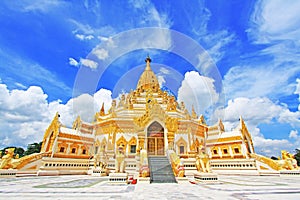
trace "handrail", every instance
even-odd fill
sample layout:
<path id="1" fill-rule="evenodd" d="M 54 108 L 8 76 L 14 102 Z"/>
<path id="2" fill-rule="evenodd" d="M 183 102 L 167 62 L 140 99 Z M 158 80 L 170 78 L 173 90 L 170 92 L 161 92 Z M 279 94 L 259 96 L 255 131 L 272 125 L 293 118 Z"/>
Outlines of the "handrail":
<path id="1" fill-rule="evenodd" d="M 253 153 L 249 155 L 252 157 L 250 158 L 254 158 L 254 159 L 259 161 L 265 164 L 266 164 L 271 168 L 277 171 L 280 170 L 280 165 L 275 161 L 270 158 L 268 158 L 264 156 Z"/>
<path id="2" fill-rule="evenodd" d="M 167 154 L 169 161 L 171 164 L 173 171 L 174 175 L 177 177 L 183 177 L 185 173 L 184 167 L 182 163 L 181 162 L 180 158 L 173 150 L 169 150 L 168 149 Z"/>
<path id="3" fill-rule="evenodd" d="M 51 153 L 49 152 L 45 152 L 47 153 L 36 153 L 20 158 L 19 163 L 16 167 L 16 169 L 20 169 L 26 165 L 30 163 L 40 159 L 44 157 L 50 157 L 51 155 Z"/>

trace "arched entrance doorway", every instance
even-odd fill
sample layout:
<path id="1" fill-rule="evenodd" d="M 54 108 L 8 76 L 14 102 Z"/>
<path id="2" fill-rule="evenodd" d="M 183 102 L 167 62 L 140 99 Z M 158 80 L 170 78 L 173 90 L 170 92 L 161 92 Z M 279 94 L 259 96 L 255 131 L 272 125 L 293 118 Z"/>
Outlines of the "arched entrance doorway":
<path id="1" fill-rule="evenodd" d="M 164 155 L 164 128 L 157 122 L 153 122 L 147 129 L 147 135 L 148 145 L 147 143 L 148 149 L 148 155 Z"/>

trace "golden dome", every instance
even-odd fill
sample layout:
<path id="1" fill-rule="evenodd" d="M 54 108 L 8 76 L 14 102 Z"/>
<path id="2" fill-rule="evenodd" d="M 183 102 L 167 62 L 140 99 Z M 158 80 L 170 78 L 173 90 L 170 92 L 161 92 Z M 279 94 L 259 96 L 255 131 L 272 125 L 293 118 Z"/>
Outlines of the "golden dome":
<path id="1" fill-rule="evenodd" d="M 159 83 L 156 76 L 155 75 L 150 66 L 150 64 L 151 60 L 149 56 L 145 59 L 146 65 L 146 67 L 144 71 L 140 77 L 140 78 L 137 85 L 137 91 L 138 89 L 141 93 L 142 92 L 146 91 L 150 89 L 153 91 L 157 91 L 159 88 Z"/>

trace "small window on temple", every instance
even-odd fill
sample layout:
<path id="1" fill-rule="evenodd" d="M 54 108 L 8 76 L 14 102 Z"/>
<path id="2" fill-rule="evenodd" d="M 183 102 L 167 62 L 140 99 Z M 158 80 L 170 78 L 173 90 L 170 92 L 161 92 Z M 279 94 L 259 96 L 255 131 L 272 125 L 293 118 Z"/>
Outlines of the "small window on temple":
<path id="1" fill-rule="evenodd" d="M 130 153 L 136 153 L 136 145 L 131 145 L 130 148 Z"/>
<path id="2" fill-rule="evenodd" d="M 214 152 L 212 153 L 217 154 L 217 150 L 216 149 L 212 151 Z"/>
<path id="3" fill-rule="evenodd" d="M 82 154 L 86 154 L 86 150 L 84 149 L 82 152 Z"/>
<path id="4" fill-rule="evenodd" d="M 184 154 L 184 146 L 182 145 L 180 145 L 180 154 Z"/>
<path id="5" fill-rule="evenodd" d="M 76 152 L 76 148 L 72 148 L 72 153 L 75 154 Z"/>
<path id="6" fill-rule="evenodd" d="M 226 154 L 228 153 L 227 149 L 223 149 L 223 153 Z"/>
<path id="7" fill-rule="evenodd" d="M 234 148 L 234 151 L 237 155 L 239 153 L 239 149 L 238 148 Z"/>
<path id="8" fill-rule="evenodd" d="M 65 148 L 63 147 L 61 147 L 60 150 L 61 153 L 63 153 Z"/>

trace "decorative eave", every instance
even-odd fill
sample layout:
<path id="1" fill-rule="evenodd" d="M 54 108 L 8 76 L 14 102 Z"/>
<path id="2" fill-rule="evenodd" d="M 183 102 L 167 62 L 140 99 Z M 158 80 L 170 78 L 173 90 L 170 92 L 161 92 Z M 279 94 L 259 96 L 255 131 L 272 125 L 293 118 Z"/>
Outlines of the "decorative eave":
<path id="1" fill-rule="evenodd" d="M 44 148 L 45 142 L 52 132 L 53 132 L 53 134 L 54 138 L 58 136 L 59 132 L 59 127 L 60 129 L 61 124 L 59 120 L 60 115 L 59 114 L 57 111 L 56 113 L 48 128 L 46 130 L 44 134 L 43 143 L 42 142 L 41 152 L 44 152 Z"/>
<path id="2" fill-rule="evenodd" d="M 161 107 L 157 102 L 152 102 L 154 103 L 149 102 L 146 110 L 145 114 L 140 117 L 138 117 L 134 118 L 134 122 L 136 126 L 136 129 L 144 128 L 146 125 L 154 119 L 158 119 L 162 122 L 164 122 L 168 130 L 168 131 L 177 132 L 178 128 L 178 120 L 179 119 L 168 116 L 168 115 Z"/>
<path id="3" fill-rule="evenodd" d="M 82 122 L 81 118 L 79 117 L 81 116 L 77 116 L 76 120 L 73 122 L 72 129 L 80 129 Z"/>

